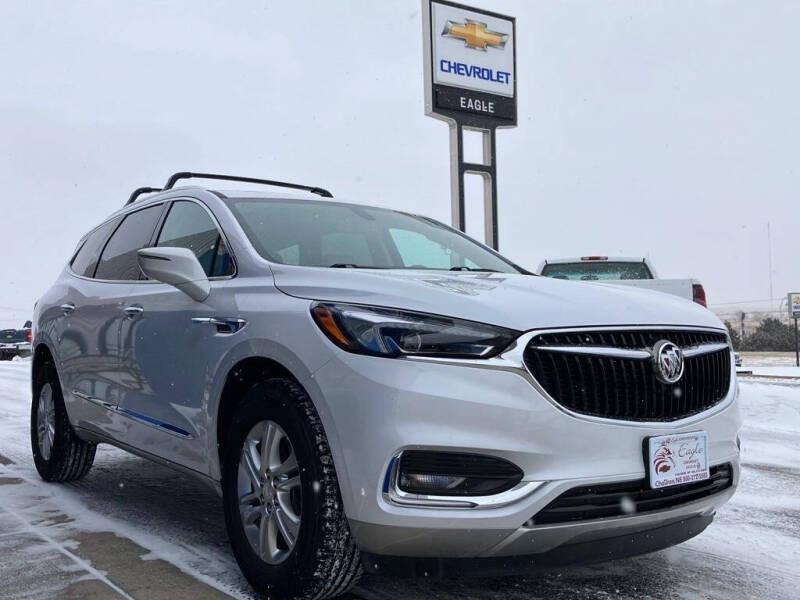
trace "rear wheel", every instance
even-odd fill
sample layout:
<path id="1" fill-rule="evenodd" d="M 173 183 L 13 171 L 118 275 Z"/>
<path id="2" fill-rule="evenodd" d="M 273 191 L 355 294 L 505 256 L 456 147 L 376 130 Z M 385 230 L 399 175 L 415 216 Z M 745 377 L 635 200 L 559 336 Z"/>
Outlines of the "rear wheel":
<path id="1" fill-rule="evenodd" d="M 287 378 L 273 378 L 253 387 L 242 400 L 234 415 L 223 459 L 223 493 L 227 528 L 235 556 L 245 576 L 257 591 L 278 598 L 330 598 L 345 592 L 356 582 L 361 573 L 360 556 L 351 536 L 343 510 L 332 459 L 321 422 L 307 394 L 295 381 Z"/>
<path id="2" fill-rule="evenodd" d="M 51 363 L 44 363 L 39 369 L 35 378 L 31 411 L 31 443 L 35 466 L 41 477 L 47 481 L 64 482 L 77 480 L 86 475 L 92 466 L 97 445 L 80 440 L 75 433 L 68 419 L 59 381 L 55 370 Z"/>

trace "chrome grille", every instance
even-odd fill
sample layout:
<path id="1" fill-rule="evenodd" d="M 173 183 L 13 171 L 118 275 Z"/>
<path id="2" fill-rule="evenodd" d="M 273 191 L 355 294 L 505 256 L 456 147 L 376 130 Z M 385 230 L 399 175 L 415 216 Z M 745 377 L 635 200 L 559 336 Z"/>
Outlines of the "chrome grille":
<path id="1" fill-rule="evenodd" d="M 601 330 L 543 333 L 533 337 L 524 353 L 525 362 L 532 375 L 554 400 L 566 408 L 582 414 L 613 419 L 637 421 L 674 421 L 704 411 L 723 400 L 728 393 L 731 377 L 731 357 L 726 335 L 722 332 L 670 329 Z M 684 375 L 674 384 L 663 384 L 656 378 L 651 351 L 658 340 L 669 340 L 684 350 Z"/>

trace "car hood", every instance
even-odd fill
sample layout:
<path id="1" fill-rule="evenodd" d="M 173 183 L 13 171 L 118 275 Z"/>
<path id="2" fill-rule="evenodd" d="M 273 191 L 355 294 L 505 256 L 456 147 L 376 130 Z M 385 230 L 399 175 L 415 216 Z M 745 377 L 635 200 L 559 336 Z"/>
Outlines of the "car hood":
<path id="1" fill-rule="evenodd" d="M 722 323 L 711 311 L 685 299 L 662 293 L 592 282 L 575 282 L 521 274 L 434 271 L 429 270 L 339 269 L 271 265 L 276 285 L 284 293 L 301 298 L 389 307 L 449 316 L 497 325 L 522 331 L 530 329 L 618 325 L 656 325 L 709 327 L 723 329 Z"/>

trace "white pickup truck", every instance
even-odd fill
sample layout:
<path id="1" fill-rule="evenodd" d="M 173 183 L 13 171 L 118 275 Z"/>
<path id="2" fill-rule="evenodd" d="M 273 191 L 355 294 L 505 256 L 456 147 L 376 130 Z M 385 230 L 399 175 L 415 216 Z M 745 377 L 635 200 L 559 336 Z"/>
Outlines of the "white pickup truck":
<path id="1" fill-rule="evenodd" d="M 631 286 L 654 290 L 679 296 L 706 306 L 706 295 L 702 284 L 694 279 L 659 279 L 651 263 L 646 258 L 636 257 L 585 256 L 578 258 L 549 259 L 542 262 L 536 270 L 537 274 L 552 278 L 582 281 L 600 281 L 614 284 Z"/>

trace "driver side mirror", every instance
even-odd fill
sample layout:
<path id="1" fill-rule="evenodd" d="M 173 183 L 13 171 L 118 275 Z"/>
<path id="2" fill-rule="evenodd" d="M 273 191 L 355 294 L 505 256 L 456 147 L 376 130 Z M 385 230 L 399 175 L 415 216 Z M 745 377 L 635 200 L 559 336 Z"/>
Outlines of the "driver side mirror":
<path id="1" fill-rule="evenodd" d="M 187 248 L 171 247 L 152 247 L 138 250 L 138 264 L 143 273 L 150 278 L 173 286 L 183 292 L 196 301 L 202 302 L 209 296 L 211 288 L 210 283 L 203 268 L 194 253 Z"/>

